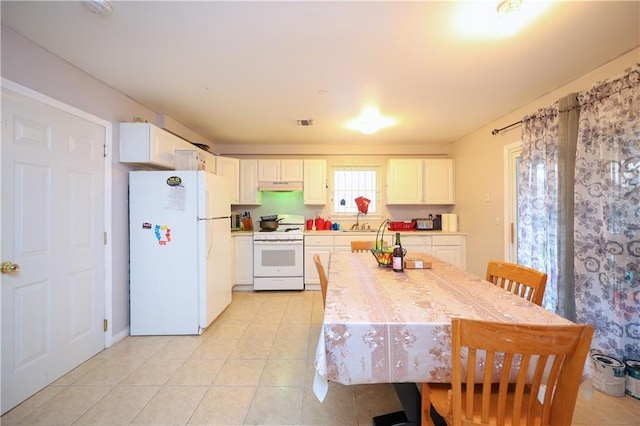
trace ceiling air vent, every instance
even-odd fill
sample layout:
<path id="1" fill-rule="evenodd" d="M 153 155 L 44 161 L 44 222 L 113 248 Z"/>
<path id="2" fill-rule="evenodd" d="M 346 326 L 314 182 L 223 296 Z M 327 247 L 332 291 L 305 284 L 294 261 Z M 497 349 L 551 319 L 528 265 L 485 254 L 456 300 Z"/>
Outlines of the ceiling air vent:
<path id="1" fill-rule="evenodd" d="M 302 120 L 297 120 L 297 125 L 302 126 L 311 126 L 314 124 L 314 120 L 310 119 L 300 119 Z"/>

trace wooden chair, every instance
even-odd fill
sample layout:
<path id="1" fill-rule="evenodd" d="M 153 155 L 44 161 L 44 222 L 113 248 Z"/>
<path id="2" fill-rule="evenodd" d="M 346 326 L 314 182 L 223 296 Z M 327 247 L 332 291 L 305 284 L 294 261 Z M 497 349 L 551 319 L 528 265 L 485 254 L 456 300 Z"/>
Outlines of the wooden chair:
<path id="1" fill-rule="evenodd" d="M 351 251 L 354 252 L 366 252 L 370 251 L 373 247 L 373 242 L 371 241 L 351 241 Z"/>
<path id="2" fill-rule="evenodd" d="M 323 307 L 326 303 L 327 284 L 328 283 L 325 271 L 321 261 L 320 254 L 314 254 L 313 258 L 317 270 L 321 285 L 321 289 L 323 300 Z"/>
<path id="3" fill-rule="evenodd" d="M 547 274 L 525 266 L 499 261 L 489 261 L 487 269 L 486 280 L 502 288 L 526 299 L 540 306 L 542 305 L 543 298 L 547 279 Z"/>
<path id="4" fill-rule="evenodd" d="M 457 318 L 452 318 L 452 385 L 422 385 L 422 425 L 433 425 L 429 413 L 431 402 L 437 412 L 442 415 L 450 426 L 491 424 L 560 426 L 571 425 L 574 408 L 585 363 L 593 333 L 592 327 L 584 325 L 566 325 L 557 326 L 497 323 Z M 485 370 L 484 365 L 493 366 Z"/>

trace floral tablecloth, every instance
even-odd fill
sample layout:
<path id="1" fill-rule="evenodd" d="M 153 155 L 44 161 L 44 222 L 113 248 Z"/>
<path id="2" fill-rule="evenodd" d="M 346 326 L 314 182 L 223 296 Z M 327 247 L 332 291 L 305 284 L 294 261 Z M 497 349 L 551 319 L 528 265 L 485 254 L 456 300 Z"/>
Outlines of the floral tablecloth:
<path id="1" fill-rule="evenodd" d="M 452 317 L 460 317 L 505 322 L 539 324 L 572 324 L 568 320 L 497 287 L 493 284 L 429 255 L 432 269 L 411 269 L 399 274 L 388 268 L 380 267 L 371 253 L 348 253 L 332 253 L 328 267 L 328 287 L 324 318 L 315 357 L 316 376 L 314 382 L 314 390 L 319 400 L 323 401 L 328 389 L 328 380 L 343 384 L 428 382 L 435 383 L 449 383 L 451 374 L 451 346 L 450 321 Z"/>

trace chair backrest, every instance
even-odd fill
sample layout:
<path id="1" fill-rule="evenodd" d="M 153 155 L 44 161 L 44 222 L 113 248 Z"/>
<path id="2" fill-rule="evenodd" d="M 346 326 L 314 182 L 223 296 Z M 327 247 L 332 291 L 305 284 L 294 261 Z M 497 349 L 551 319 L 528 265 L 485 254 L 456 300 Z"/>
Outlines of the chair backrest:
<path id="1" fill-rule="evenodd" d="M 586 359 L 593 333 L 592 327 L 585 325 L 537 325 L 500 323 L 454 318 L 452 322 L 452 352 L 453 360 L 451 413 L 454 425 L 487 425 L 491 415 L 493 424 L 500 424 L 506 418 L 511 420 L 510 425 L 526 424 L 555 425 L 570 425 Z M 477 416 L 473 420 L 474 407 Z M 544 389 L 543 396 L 538 394 Z"/>
<path id="2" fill-rule="evenodd" d="M 511 263 L 499 261 L 489 261 L 487 269 L 486 280 L 502 288 L 526 299 L 540 306 L 542 305 L 543 298 L 547 280 L 547 274 L 543 272 L 527 267 Z"/>
<path id="3" fill-rule="evenodd" d="M 321 289 L 323 301 L 323 307 L 326 303 L 327 284 L 328 283 L 325 271 L 321 261 L 320 254 L 314 254 L 313 258 L 317 270 L 321 285 Z"/>
<path id="4" fill-rule="evenodd" d="M 370 251 L 373 247 L 373 242 L 371 241 L 351 241 L 351 251 L 354 252 L 366 252 Z"/>

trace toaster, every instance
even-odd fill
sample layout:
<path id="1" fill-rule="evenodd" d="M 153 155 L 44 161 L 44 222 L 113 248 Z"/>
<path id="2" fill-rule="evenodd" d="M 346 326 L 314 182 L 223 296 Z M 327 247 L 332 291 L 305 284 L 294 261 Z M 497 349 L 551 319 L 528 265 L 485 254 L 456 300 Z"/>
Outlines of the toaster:
<path id="1" fill-rule="evenodd" d="M 415 230 L 442 230 L 442 218 L 439 214 L 437 215 L 431 215 L 427 218 L 418 218 L 414 219 L 415 223 Z"/>

